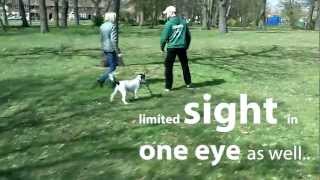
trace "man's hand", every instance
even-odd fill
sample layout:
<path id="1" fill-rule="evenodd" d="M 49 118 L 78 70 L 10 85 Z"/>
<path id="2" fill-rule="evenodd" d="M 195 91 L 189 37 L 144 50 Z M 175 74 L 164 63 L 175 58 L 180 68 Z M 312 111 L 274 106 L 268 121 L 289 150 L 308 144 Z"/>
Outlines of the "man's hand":
<path id="1" fill-rule="evenodd" d="M 161 55 L 165 58 L 167 54 L 167 52 L 163 50 L 162 52 L 161 50 Z"/>

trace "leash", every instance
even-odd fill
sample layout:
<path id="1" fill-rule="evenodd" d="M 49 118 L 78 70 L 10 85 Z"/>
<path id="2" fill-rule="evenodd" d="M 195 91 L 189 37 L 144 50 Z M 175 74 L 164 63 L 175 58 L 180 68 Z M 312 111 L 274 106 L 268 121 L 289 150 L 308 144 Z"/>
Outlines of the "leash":
<path id="1" fill-rule="evenodd" d="M 145 85 L 147 88 L 151 96 L 153 96 L 154 95 L 148 83 L 146 81 Z"/>

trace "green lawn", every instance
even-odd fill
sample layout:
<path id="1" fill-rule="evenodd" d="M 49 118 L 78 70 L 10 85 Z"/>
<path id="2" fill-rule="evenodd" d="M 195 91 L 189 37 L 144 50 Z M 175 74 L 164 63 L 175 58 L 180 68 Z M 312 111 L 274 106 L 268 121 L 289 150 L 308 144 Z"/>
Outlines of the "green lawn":
<path id="1" fill-rule="evenodd" d="M 120 42 L 127 66 L 118 68 L 117 79 L 128 79 L 142 72 L 146 72 L 152 91 L 159 96 L 150 96 L 145 87 L 139 91 L 140 99 L 126 106 L 122 105 L 118 96 L 113 104 L 108 101 L 112 88 L 92 88 L 93 83 L 104 70 L 96 65 L 100 63 L 99 38 L 98 30 L 89 26 L 73 27 L 67 30 L 51 29 L 51 33 L 43 35 L 36 28 L 20 29 L 11 29 L 6 33 L 0 33 L 0 179 L 19 179 L 23 180 L 46 179 L 78 179 L 138 179 L 142 180 L 157 179 L 205 180 L 218 179 L 317 179 L 319 172 L 319 124 L 319 66 L 318 33 L 314 32 L 273 29 L 261 31 L 235 29 L 226 35 L 220 34 L 216 31 L 202 31 L 197 28 L 192 28 L 192 43 L 189 55 L 193 81 L 197 88 L 194 92 L 183 88 L 180 64 L 175 65 L 175 90 L 167 94 L 163 92 L 163 59 L 159 47 L 159 37 L 160 29 L 150 29 L 134 27 L 121 27 Z M 144 126 L 137 124 L 138 114 L 143 113 L 150 115 L 163 114 L 169 116 L 183 113 L 184 104 L 194 101 L 202 103 L 203 93 L 209 93 L 213 95 L 212 103 L 215 105 L 221 102 L 238 102 L 240 93 L 247 93 L 250 101 L 262 103 L 267 97 L 273 97 L 278 104 L 276 115 L 279 120 L 278 125 L 238 125 L 231 133 L 220 133 L 215 131 L 216 124 L 188 126 L 183 124 L 172 126 L 168 125 Z M 224 159 L 217 167 L 211 167 L 209 161 L 200 161 L 191 156 L 187 161 L 142 161 L 138 155 L 139 145 L 150 144 L 183 144 L 192 149 L 201 144 L 235 144 L 240 146 L 242 157 L 240 163 Z M 268 160 L 254 161 L 246 160 L 246 149 L 290 149 L 295 145 L 302 145 L 304 154 L 313 158 L 308 161 L 272 161 Z M 284 116 L 288 114 L 299 117 L 299 124 L 294 126 L 287 125 Z"/>

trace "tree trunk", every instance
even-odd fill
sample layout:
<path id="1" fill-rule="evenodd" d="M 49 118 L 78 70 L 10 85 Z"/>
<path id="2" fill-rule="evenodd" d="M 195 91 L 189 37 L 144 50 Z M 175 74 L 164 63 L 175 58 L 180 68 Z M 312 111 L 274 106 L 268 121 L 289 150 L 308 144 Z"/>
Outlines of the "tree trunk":
<path id="1" fill-rule="evenodd" d="M 96 3 L 95 6 L 95 15 L 96 17 L 100 17 L 101 15 L 100 16 L 100 11 L 99 4 L 101 3 Z"/>
<path id="2" fill-rule="evenodd" d="M 208 17 L 208 13 L 207 8 L 208 10 L 207 4 L 208 6 L 207 1 L 208 0 L 203 0 L 202 13 L 202 29 L 206 29 L 208 28 L 207 25 Z"/>
<path id="3" fill-rule="evenodd" d="M 202 15 L 202 28 L 205 29 L 210 30 L 213 22 L 213 15 L 214 1 L 212 0 L 203 0 Z"/>
<path id="4" fill-rule="evenodd" d="M 262 29 L 264 29 L 266 20 L 266 0 L 263 0 L 261 1 L 262 5 L 261 3 L 261 8 L 257 17 L 256 22 L 256 27 Z"/>
<path id="5" fill-rule="evenodd" d="M 49 32 L 48 21 L 47 16 L 46 1 L 47 0 L 39 0 L 40 17 L 40 32 L 43 33 Z"/>
<path id="6" fill-rule="evenodd" d="M 228 6 L 226 14 L 227 21 L 229 19 L 231 10 L 232 6 L 231 8 L 232 4 L 232 0 L 229 0 L 228 2 Z"/>
<path id="7" fill-rule="evenodd" d="M 214 4 L 214 0 L 209 0 L 208 5 L 208 16 L 207 25 L 207 29 L 211 29 L 213 21 L 213 16 Z"/>
<path id="8" fill-rule="evenodd" d="M 58 27 L 59 27 L 59 0 L 54 0 L 54 18 L 55 26 Z"/>
<path id="9" fill-rule="evenodd" d="M 19 0 L 18 2 L 19 6 L 19 13 L 21 17 L 22 23 L 22 27 L 27 27 L 29 26 L 26 16 L 24 4 L 23 0 Z"/>
<path id="10" fill-rule="evenodd" d="M 109 12 L 110 9 L 112 4 L 112 0 L 108 0 L 106 6 L 104 10 L 104 13 Z"/>
<path id="11" fill-rule="evenodd" d="M 31 12 L 31 0 L 28 0 L 28 6 L 29 20 L 29 25 L 32 25 L 32 21 Z"/>
<path id="12" fill-rule="evenodd" d="M 295 23 L 296 19 L 294 17 L 294 2 L 295 4 L 294 0 L 289 0 L 289 15 L 288 15 L 290 27 L 293 28 L 295 27 Z"/>
<path id="13" fill-rule="evenodd" d="M 62 0 L 62 12 L 61 27 L 63 28 L 67 28 L 68 24 L 68 13 L 69 5 L 68 0 Z"/>
<path id="14" fill-rule="evenodd" d="M 144 22 L 144 11 L 142 10 L 138 13 L 140 13 L 139 16 L 139 26 L 143 26 Z"/>
<path id="15" fill-rule="evenodd" d="M 136 13 L 136 24 L 139 24 L 140 22 L 140 18 L 139 13 Z"/>
<path id="16" fill-rule="evenodd" d="M 1 4 L 3 12 L 4 18 L 4 25 L 7 26 L 9 25 L 7 14 L 5 7 L 6 3 L 6 0 L 3 0 Z"/>
<path id="17" fill-rule="evenodd" d="M 215 7 L 213 21 L 212 23 L 214 27 L 218 27 L 218 24 L 219 20 L 218 22 L 219 18 L 219 6 L 216 2 L 215 4 Z"/>
<path id="18" fill-rule="evenodd" d="M 101 2 L 101 0 L 91 0 L 92 4 L 93 3 L 95 11 L 95 18 L 100 17 L 101 16 L 100 11 L 100 7 L 99 6 Z"/>
<path id="19" fill-rule="evenodd" d="M 156 23 L 156 12 L 154 8 L 152 12 L 152 17 L 151 28 L 155 28 L 154 27 Z"/>
<path id="20" fill-rule="evenodd" d="M 311 2 L 311 5 L 308 13 L 307 26 L 306 24 L 306 29 L 310 29 L 309 30 L 313 29 L 314 24 L 313 21 L 312 17 L 313 19 L 313 14 L 315 7 L 315 0 L 311 0 L 310 4 Z"/>
<path id="21" fill-rule="evenodd" d="M 153 5 L 152 20 L 152 28 L 157 25 L 158 21 L 158 3 L 157 2 L 159 1 L 156 0 L 154 2 L 153 0 Z"/>
<path id="22" fill-rule="evenodd" d="M 227 11 L 227 5 L 226 0 L 219 0 L 219 31 L 223 33 L 227 33 L 228 32 L 227 25 L 227 19 L 226 15 Z"/>
<path id="23" fill-rule="evenodd" d="M 6 31 L 6 28 L 1 18 L 0 19 L 0 23 L 1 27 L 3 30 L 4 31 Z"/>
<path id="24" fill-rule="evenodd" d="M 119 41 L 119 21 L 120 17 L 119 19 L 120 11 L 120 0 L 113 0 L 113 12 L 117 13 L 116 14 L 116 19 L 115 23 L 117 35 L 116 39 L 117 37 L 117 45 L 116 45 L 118 49 L 119 45 L 118 47 Z"/>
<path id="25" fill-rule="evenodd" d="M 317 3 L 317 15 L 315 25 L 315 30 L 320 31 L 320 0 L 318 0 Z"/>
<path id="26" fill-rule="evenodd" d="M 74 10 L 73 8 L 74 13 L 75 23 L 76 25 L 80 25 L 80 23 L 79 10 L 78 3 L 79 5 L 78 0 L 73 0 L 73 6 Z"/>

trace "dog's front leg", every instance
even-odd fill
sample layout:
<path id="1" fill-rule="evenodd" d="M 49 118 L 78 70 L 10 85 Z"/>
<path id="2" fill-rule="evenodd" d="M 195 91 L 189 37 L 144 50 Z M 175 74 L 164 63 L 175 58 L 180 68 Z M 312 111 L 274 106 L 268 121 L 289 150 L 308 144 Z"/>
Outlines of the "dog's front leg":
<path id="1" fill-rule="evenodd" d="M 118 86 L 116 87 L 115 88 L 113 92 L 110 97 L 110 101 L 111 103 L 114 99 L 114 95 L 115 96 L 118 90 Z"/>
<path id="2" fill-rule="evenodd" d="M 121 88 L 120 92 L 122 96 L 122 101 L 125 105 L 129 104 L 126 102 L 126 90 L 122 89 Z"/>
<path id="3" fill-rule="evenodd" d="M 134 92 L 134 99 L 138 99 L 138 95 L 137 94 L 138 90 L 137 88 Z"/>

